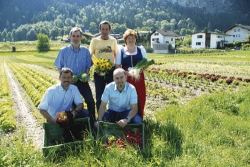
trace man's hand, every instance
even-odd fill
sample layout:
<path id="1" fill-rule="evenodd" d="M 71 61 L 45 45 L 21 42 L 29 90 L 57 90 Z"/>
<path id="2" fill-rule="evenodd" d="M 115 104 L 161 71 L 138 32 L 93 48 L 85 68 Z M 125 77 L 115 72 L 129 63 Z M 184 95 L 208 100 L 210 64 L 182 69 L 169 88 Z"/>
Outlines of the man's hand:
<path id="1" fill-rule="evenodd" d="M 75 119 L 75 117 L 77 114 L 76 110 L 75 110 L 71 111 L 71 112 L 73 116 L 73 119 Z"/>
<path id="2" fill-rule="evenodd" d="M 95 128 L 98 128 L 99 121 L 97 120 L 94 124 Z"/>
<path id="3" fill-rule="evenodd" d="M 128 123 L 126 119 L 122 119 L 116 123 L 121 127 L 125 127 Z"/>

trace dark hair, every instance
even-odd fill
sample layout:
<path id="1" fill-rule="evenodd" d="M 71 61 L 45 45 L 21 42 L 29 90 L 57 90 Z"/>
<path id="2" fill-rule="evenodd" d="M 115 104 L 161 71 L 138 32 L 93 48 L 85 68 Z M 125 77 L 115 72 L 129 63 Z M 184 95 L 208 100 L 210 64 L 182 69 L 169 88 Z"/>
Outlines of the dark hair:
<path id="1" fill-rule="evenodd" d="M 136 43 L 138 39 L 137 34 L 134 30 L 130 29 L 128 29 L 124 32 L 123 37 L 125 43 L 126 45 L 126 40 L 128 37 L 129 36 L 134 36 L 136 39 Z"/>
<path id="2" fill-rule="evenodd" d="M 109 26 L 109 31 L 111 28 L 110 23 L 107 21 L 102 21 L 99 25 L 99 30 L 101 30 L 101 26 L 104 24 L 108 24 Z"/>
<path id="3" fill-rule="evenodd" d="M 78 27 L 73 27 L 70 31 L 69 36 L 71 36 L 73 32 L 75 32 L 79 31 L 81 36 L 82 34 L 82 29 Z"/>
<path id="4" fill-rule="evenodd" d="M 73 76 L 73 73 L 71 69 L 69 68 L 62 68 L 60 71 L 60 76 L 64 73 L 71 73 L 71 76 Z"/>

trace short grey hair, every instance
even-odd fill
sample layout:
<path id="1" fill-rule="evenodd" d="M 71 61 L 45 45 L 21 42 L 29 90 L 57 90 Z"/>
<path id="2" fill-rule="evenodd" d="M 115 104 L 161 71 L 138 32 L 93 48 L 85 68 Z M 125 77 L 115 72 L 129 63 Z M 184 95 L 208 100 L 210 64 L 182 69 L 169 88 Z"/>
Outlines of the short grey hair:
<path id="1" fill-rule="evenodd" d="M 60 76 L 64 73 L 71 73 L 71 76 L 73 76 L 73 71 L 69 68 L 62 68 L 60 71 Z"/>
<path id="2" fill-rule="evenodd" d="M 75 32 L 79 31 L 81 35 L 83 34 L 82 31 L 82 29 L 78 27 L 73 27 L 70 31 L 69 36 L 71 36 L 73 32 Z"/>

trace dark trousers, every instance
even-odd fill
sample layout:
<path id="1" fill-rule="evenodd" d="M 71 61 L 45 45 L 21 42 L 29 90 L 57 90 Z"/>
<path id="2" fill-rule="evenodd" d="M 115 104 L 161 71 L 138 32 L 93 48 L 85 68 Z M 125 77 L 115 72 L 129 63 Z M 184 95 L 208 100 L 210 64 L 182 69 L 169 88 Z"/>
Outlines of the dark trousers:
<path id="1" fill-rule="evenodd" d="M 131 110 L 126 110 L 122 112 L 118 112 L 108 109 L 104 114 L 102 121 L 116 123 L 116 122 L 121 120 L 122 119 L 126 119 L 130 111 Z M 130 123 L 133 123 L 138 124 L 143 122 L 142 118 L 137 114 L 131 119 Z"/>
<path id="2" fill-rule="evenodd" d="M 97 112 L 99 109 L 99 107 L 101 103 L 101 98 L 106 85 L 107 84 L 111 83 L 112 81 L 113 83 L 113 72 L 115 68 L 111 69 L 105 76 L 102 76 L 98 75 L 95 71 L 94 76 L 95 89 L 96 93 L 96 102 Z"/>
<path id="3" fill-rule="evenodd" d="M 95 104 L 92 93 L 91 89 L 88 82 L 82 82 L 78 80 L 74 85 L 77 86 L 87 105 L 87 108 L 89 112 L 90 120 L 91 125 L 93 125 L 95 120 L 96 120 L 95 113 Z"/>

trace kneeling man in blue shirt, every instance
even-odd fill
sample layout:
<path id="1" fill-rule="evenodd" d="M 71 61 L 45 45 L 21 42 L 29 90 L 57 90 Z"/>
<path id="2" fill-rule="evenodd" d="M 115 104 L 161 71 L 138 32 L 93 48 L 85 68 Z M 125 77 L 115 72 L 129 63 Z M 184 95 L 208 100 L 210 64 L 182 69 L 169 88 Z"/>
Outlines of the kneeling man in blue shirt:
<path id="1" fill-rule="evenodd" d="M 137 114 L 138 108 L 137 103 L 138 99 L 136 90 L 134 86 L 127 82 L 126 81 L 126 75 L 125 71 L 121 68 L 117 68 L 114 72 L 113 75 L 113 79 L 114 81 L 106 86 L 101 99 L 101 104 L 99 108 L 97 121 L 95 125 L 97 126 L 98 122 L 98 121 L 117 122 L 118 125 L 122 127 L 126 126 L 129 123 L 142 123 L 142 118 Z M 108 109 L 106 112 L 106 106 L 108 103 Z"/>

